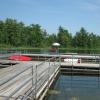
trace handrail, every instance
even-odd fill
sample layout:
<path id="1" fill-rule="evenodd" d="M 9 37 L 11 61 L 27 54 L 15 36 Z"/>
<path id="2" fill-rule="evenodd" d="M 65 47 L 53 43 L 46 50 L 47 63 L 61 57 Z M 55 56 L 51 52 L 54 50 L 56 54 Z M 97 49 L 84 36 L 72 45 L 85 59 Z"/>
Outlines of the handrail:
<path id="1" fill-rule="evenodd" d="M 50 58 L 44 61 L 39 64 L 37 64 L 37 67 L 40 66 L 46 62 L 48 62 L 52 59 L 56 58 L 57 57 L 54 57 Z"/>
<path id="2" fill-rule="evenodd" d="M 51 69 L 51 73 L 50 71 L 51 75 L 54 71 L 55 73 L 55 67 L 59 68 L 58 67 L 57 65 L 56 67 L 55 61 L 56 62 L 58 58 L 56 57 L 54 57 L 47 60 L 43 61 L 45 62 L 40 62 L 42 63 L 35 65 L 37 66 L 29 65 L 25 67 L 28 67 L 24 69 L 11 77 L 6 80 L 5 80 L 1 82 L 0 81 L 0 86 L 6 83 L 15 78 L 19 75 L 31 68 L 32 68 L 30 72 L 32 73 L 32 76 L 30 76 L 26 79 L 25 80 L 22 84 L 21 82 L 21 85 L 14 90 L 7 98 L 7 100 L 10 98 L 12 98 L 19 90 L 20 92 L 20 88 L 21 89 L 28 84 L 31 84 L 32 86 L 32 91 L 30 92 L 34 92 L 35 91 L 34 95 L 35 94 L 37 94 L 37 93 L 42 87 L 45 83 L 47 80 L 48 82 L 48 80 L 50 76 L 48 76 L 49 74 L 50 69 Z M 44 68 L 44 64 L 47 64 L 46 68 L 45 68 L 38 72 L 38 70 L 42 68 L 43 66 Z M 53 65 L 50 65 L 50 63 L 55 63 Z M 26 96 L 26 97 L 27 98 L 29 95 Z M 32 80 L 32 84 L 31 82 Z"/>

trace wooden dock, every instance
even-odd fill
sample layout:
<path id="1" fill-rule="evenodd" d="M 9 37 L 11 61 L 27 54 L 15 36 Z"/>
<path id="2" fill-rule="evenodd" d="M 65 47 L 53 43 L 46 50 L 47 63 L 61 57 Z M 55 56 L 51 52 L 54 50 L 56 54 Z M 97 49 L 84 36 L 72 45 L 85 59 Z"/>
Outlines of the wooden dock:
<path id="1" fill-rule="evenodd" d="M 63 62 L 61 64 L 61 69 L 60 69 L 62 74 L 71 75 L 84 75 L 88 76 L 86 75 L 95 76 L 100 76 L 100 64 L 86 63 L 80 63 L 76 64 L 76 63 L 71 64 L 69 63 L 70 64 Z"/>
<path id="2" fill-rule="evenodd" d="M 33 98 L 43 98 L 43 94 L 42 97 L 40 97 L 41 93 L 45 93 L 43 91 L 47 92 L 48 89 L 52 83 L 56 76 L 59 71 L 60 66 L 59 64 L 55 62 L 51 62 L 47 61 L 48 62 L 33 61 L 25 62 L 25 61 L 23 62 L 17 61 L 17 64 L 15 65 L 10 66 L 5 68 L 1 68 L 0 71 L 0 100 L 22 100 L 26 99 L 31 98 L 30 100 Z M 7 62 L 9 62 L 8 60 Z"/>
<path id="3" fill-rule="evenodd" d="M 78 63 L 68 63 L 63 61 L 63 59 L 67 57 L 67 58 L 71 58 L 74 56 L 72 55 L 56 55 L 32 54 L 25 55 L 35 57 L 33 58 L 36 60 L 32 61 L 16 61 L 4 60 L 0 60 L 0 96 L 0 100 L 25 100 L 30 99 L 28 100 L 36 99 L 34 100 L 38 99 L 42 100 L 49 88 L 55 79 L 55 78 L 59 72 L 61 69 L 61 71 L 63 74 L 84 75 L 89 75 L 87 74 L 94 75 L 100 75 L 100 64 L 96 62 L 97 63 L 84 63 L 86 62 Z M 85 59 L 95 59 L 99 61 L 100 60 L 99 56 L 85 56 Z M 75 54 L 74 58 L 80 58 L 84 59 L 84 56 L 76 55 Z M 26 54 L 22 54 L 24 55 Z M 37 60 L 39 61 L 36 61 Z"/>

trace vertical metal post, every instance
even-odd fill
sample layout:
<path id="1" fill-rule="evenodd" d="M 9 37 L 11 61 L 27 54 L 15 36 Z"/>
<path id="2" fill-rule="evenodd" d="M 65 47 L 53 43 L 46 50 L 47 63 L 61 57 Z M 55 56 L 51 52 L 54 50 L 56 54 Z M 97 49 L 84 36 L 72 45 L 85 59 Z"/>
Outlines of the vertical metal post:
<path id="1" fill-rule="evenodd" d="M 72 89 L 72 85 L 73 77 L 73 53 L 72 55 L 72 67 L 71 71 L 72 69 L 71 74 L 71 87 Z"/>
<path id="2" fill-rule="evenodd" d="M 96 54 L 95 56 L 95 65 L 96 63 Z"/>
<path id="3" fill-rule="evenodd" d="M 39 55 L 38 57 L 38 62 L 39 60 Z"/>
<path id="4" fill-rule="evenodd" d="M 49 62 L 48 71 L 48 84 L 47 89 L 49 89 L 49 83 L 50 71 L 50 60 L 49 58 Z"/>
<path id="5" fill-rule="evenodd" d="M 73 75 L 73 53 L 72 55 L 72 77 Z"/>
<path id="6" fill-rule="evenodd" d="M 58 57 L 58 62 L 60 66 L 60 54 Z"/>
<path id="7" fill-rule="evenodd" d="M 72 55 L 72 69 L 73 67 L 73 53 Z"/>
<path id="8" fill-rule="evenodd" d="M 45 62 L 46 60 L 46 55 L 45 57 Z"/>
<path id="9" fill-rule="evenodd" d="M 100 83 L 100 81 L 99 83 L 100 79 L 100 55 L 99 57 L 99 61 L 98 64 L 99 62 L 99 67 L 98 78 L 98 89 L 100 86 L 99 87 Z"/>
<path id="10" fill-rule="evenodd" d="M 33 80 L 33 65 L 32 67 L 32 88 L 34 83 Z"/>
<path id="11" fill-rule="evenodd" d="M 37 99 L 36 94 L 37 96 L 37 66 L 36 64 L 35 73 L 35 100 Z"/>
<path id="12" fill-rule="evenodd" d="M 58 60 L 57 62 L 58 58 L 56 56 L 55 61 L 55 71 L 57 66 Z"/>
<path id="13" fill-rule="evenodd" d="M 54 59 L 54 71 L 56 68 L 55 69 L 56 62 L 56 56 Z"/>
<path id="14" fill-rule="evenodd" d="M 34 86 L 33 88 L 34 84 L 33 75 L 34 74 L 33 69 L 33 65 L 32 67 L 32 100 L 34 100 L 35 96 L 34 98 Z"/>
<path id="15" fill-rule="evenodd" d="M 61 76 L 61 69 L 60 71 L 61 63 L 61 56 L 59 54 L 59 73 Z"/>

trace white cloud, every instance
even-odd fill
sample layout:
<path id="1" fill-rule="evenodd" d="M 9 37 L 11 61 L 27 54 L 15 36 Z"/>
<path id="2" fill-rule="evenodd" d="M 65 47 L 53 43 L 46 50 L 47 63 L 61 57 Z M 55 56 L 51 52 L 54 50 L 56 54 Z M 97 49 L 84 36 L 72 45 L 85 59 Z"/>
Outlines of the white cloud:
<path id="1" fill-rule="evenodd" d="M 84 10 L 93 12 L 94 11 L 99 11 L 100 10 L 100 6 L 98 4 L 86 2 L 82 4 L 81 8 Z"/>

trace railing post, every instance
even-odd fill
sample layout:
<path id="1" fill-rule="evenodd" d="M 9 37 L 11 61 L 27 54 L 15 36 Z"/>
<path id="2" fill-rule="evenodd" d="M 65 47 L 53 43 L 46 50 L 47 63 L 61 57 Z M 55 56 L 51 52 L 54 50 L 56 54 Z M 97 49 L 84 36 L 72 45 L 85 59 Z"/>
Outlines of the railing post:
<path id="1" fill-rule="evenodd" d="M 47 89 L 49 89 L 49 84 L 50 72 L 50 60 L 49 58 L 49 62 L 48 71 L 48 84 Z"/>
<path id="2" fill-rule="evenodd" d="M 96 65 L 96 54 L 95 57 L 95 62 L 94 62 Z"/>
<path id="3" fill-rule="evenodd" d="M 33 69 L 33 65 L 32 67 L 32 100 L 34 100 L 35 96 L 34 98 L 34 85 L 33 74 L 34 74 Z"/>
<path id="4" fill-rule="evenodd" d="M 45 62 L 46 60 L 46 55 L 45 57 Z"/>
<path id="5" fill-rule="evenodd" d="M 72 66 L 73 68 L 74 60 L 74 55 L 72 53 Z"/>
<path id="6" fill-rule="evenodd" d="M 38 57 L 38 62 L 39 60 L 39 55 Z"/>
<path id="7" fill-rule="evenodd" d="M 61 58 L 62 60 L 61 56 L 59 56 L 59 61 L 61 67 Z"/>
<path id="8" fill-rule="evenodd" d="M 55 70 L 56 61 L 56 57 L 54 57 L 54 67 L 53 65 L 54 69 Z"/>
<path id="9" fill-rule="evenodd" d="M 99 66 L 98 71 L 98 89 L 100 86 L 99 87 L 100 83 L 99 85 L 100 78 L 100 55 L 98 59 L 99 61 L 98 62 Z"/>
<path id="10" fill-rule="evenodd" d="M 72 66 L 71 73 L 72 71 L 71 76 L 71 82 L 73 78 L 73 53 L 72 55 Z M 72 84 L 71 83 L 71 85 L 72 85 Z"/>
<path id="11" fill-rule="evenodd" d="M 60 71 L 61 65 L 61 56 L 59 54 L 59 72 L 61 76 L 61 69 Z"/>
<path id="12" fill-rule="evenodd" d="M 37 100 L 37 95 L 36 97 L 37 93 L 37 66 L 36 64 L 35 71 L 35 100 Z"/>

